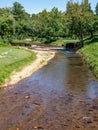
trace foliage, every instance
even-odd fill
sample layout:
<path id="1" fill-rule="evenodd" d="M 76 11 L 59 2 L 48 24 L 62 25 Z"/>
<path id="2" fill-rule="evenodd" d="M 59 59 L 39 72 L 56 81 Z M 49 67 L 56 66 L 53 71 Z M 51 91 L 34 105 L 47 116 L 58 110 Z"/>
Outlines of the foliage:
<path id="1" fill-rule="evenodd" d="M 61 11 L 60 11 L 56 8 L 55 7 L 49 12 L 48 12 L 45 10 L 44 10 L 38 14 L 34 15 L 32 15 L 32 22 L 31 26 L 33 29 L 33 35 L 39 38 L 44 38 L 46 39 L 45 42 L 50 43 L 54 38 L 54 40 L 58 38 L 57 37 L 66 35 L 65 34 L 65 29 L 64 22 L 65 24 L 64 17 L 64 16 Z"/>
<path id="2" fill-rule="evenodd" d="M 70 39 L 66 38 L 68 39 L 61 38 L 55 41 L 51 42 L 51 44 L 61 46 L 66 46 L 67 43 L 74 43 L 79 41 L 80 40 Z"/>
<path id="3" fill-rule="evenodd" d="M 90 42 L 90 39 L 86 39 L 88 40 L 87 44 L 88 43 L 90 44 L 86 45 L 81 49 L 80 50 L 81 53 L 83 57 L 84 62 L 86 63 L 93 72 L 96 77 L 98 78 L 98 37 L 93 38 Z"/>
<path id="4" fill-rule="evenodd" d="M 13 2 L 13 7 L 11 8 L 11 12 L 14 18 L 15 22 L 15 29 L 14 27 L 15 31 L 14 34 L 16 38 L 21 39 L 22 39 L 28 36 L 29 34 L 28 30 L 29 32 L 30 30 L 30 22 L 29 24 L 30 19 L 30 15 L 26 12 L 25 12 L 24 8 L 20 3 L 16 2 L 14 4 Z"/>
<path id="5" fill-rule="evenodd" d="M 0 9 L 0 35 L 2 39 L 9 37 L 12 35 L 13 35 L 14 31 L 14 25 L 15 25 L 13 16 L 10 12 L 10 9 L 8 8 L 4 8 Z"/>
<path id="6" fill-rule="evenodd" d="M 33 43 L 29 40 L 23 39 L 25 40 L 12 39 L 8 40 L 10 41 L 11 45 L 19 45 L 20 44 L 22 46 L 28 46 L 32 44 Z"/>
<path id="7" fill-rule="evenodd" d="M 77 2 L 73 2 L 73 0 L 69 0 L 67 4 L 66 11 L 67 12 L 62 12 L 58 10 L 59 9 L 55 7 L 51 9 L 51 11 L 44 10 L 41 12 L 37 14 L 32 14 L 32 16 L 26 12 L 23 6 L 18 2 L 14 2 L 12 7 L 8 8 L 0 8 L 0 37 L 3 39 L 17 39 L 21 40 L 25 38 L 31 37 L 33 39 L 35 38 L 41 42 L 48 43 L 50 43 L 56 40 L 60 37 L 64 38 L 68 37 L 76 39 L 78 38 L 82 43 L 83 41 L 84 36 L 91 35 L 89 36 L 93 37 L 93 33 L 98 30 L 98 16 L 93 13 L 92 9 L 91 8 L 91 4 L 87 1 L 89 0 L 85 0 L 80 4 Z M 97 15 L 97 9 L 98 3 L 96 6 L 96 13 Z"/>
<path id="8" fill-rule="evenodd" d="M 98 15 L 98 4 L 97 2 L 95 9 L 96 15 Z"/>
<path id="9" fill-rule="evenodd" d="M 83 43 L 83 38 L 84 36 L 89 34 L 90 32 L 91 37 L 93 37 L 94 23 L 94 16 L 90 8 L 90 6 L 88 2 L 88 1 L 85 0 L 84 3 L 80 4 L 77 2 L 74 3 L 70 0 L 67 4 L 66 19 L 67 17 L 68 25 L 69 29 L 71 34 L 76 36 L 76 37 L 80 39 L 81 43 Z"/>

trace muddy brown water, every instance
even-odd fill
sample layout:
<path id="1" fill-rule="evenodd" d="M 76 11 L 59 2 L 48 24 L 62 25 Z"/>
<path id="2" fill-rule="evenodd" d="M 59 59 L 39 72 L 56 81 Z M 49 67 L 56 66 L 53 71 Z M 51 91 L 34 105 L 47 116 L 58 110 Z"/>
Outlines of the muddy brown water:
<path id="1" fill-rule="evenodd" d="M 74 53 L 64 52 L 58 52 L 55 57 L 55 58 L 51 60 L 48 64 L 36 72 L 31 76 L 21 81 L 17 84 L 0 90 L 0 130 L 98 130 L 98 82 L 94 77 L 90 70 L 88 69 L 86 65 L 83 64 L 82 60 L 78 55 Z"/>

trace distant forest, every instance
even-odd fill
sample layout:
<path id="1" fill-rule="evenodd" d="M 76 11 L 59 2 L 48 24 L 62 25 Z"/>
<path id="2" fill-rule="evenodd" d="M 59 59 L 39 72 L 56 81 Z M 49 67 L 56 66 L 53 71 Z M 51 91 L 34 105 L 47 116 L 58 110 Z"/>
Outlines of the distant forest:
<path id="1" fill-rule="evenodd" d="M 67 3 L 66 9 L 65 10 L 67 11 L 63 12 L 59 11 L 58 8 L 55 7 L 50 10 L 52 11 L 42 10 L 44 11 L 37 13 L 39 14 L 33 14 L 31 15 L 25 11 L 24 7 L 18 2 L 13 3 L 13 6 L 8 8 L 0 8 L 0 37 L 3 39 L 18 39 L 31 38 L 35 40 L 38 38 L 42 38 L 43 40 L 43 42 L 47 42 L 48 43 L 50 41 L 61 37 L 66 38 L 70 37 L 75 39 L 79 39 L 82 43 L 83 42 L 83 38 L 87 36 L 92 37 L 96 34 L 97 36 L 98 32 L 98 3 L 96 4 L 95 11 L 92 10 L 91 5 L 88 1 L 89 0 L 84 0 L 84 2 L 78 3 L 79 2 L 74 2 L 71 0 L 69 0 Z"/>

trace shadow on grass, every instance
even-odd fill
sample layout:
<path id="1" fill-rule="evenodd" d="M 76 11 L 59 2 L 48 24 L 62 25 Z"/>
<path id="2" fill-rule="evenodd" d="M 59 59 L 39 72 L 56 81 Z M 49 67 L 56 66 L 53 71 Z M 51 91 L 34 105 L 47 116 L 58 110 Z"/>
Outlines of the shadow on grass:
<path id="1" fill-rule="evenodd" d="M 51 44 L 51 43 L 56 41 L 58 39 L 47 39 L 44 44 Z"/>
<path id="2" fill-rule="evenodd" d="M 93 44 L 97 42 L 98 42 L 98 36 L 94 36 L 93 38 L 89 37 L 84 40 L 84 44 L 89 45 L 87 44 L 92 44 L 93 42 Z"/>

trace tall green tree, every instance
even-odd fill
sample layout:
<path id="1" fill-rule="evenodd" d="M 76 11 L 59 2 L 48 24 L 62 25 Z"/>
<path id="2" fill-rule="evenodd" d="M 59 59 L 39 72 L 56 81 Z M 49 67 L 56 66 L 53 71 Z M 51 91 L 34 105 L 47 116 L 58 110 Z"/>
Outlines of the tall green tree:
<path id="1" fill-rule="evenodd" d="M 25 11 L 23 6 L 18 2 L 14 2 L 13 5 L 12 9 L 12 13 L 16 21 L 21 20 L 24 16 Z"/>
<path id="2" fill-rule="evenodd" d="M 52 39 L 55 39 L 59 37 L 59 36 L 63 36 L 65 32 L 64 33 L 65 29 L 64 31 L 65 28 L 64 23 L 64 14 L 56 8 L 55 7 L 49 12 L 48 12 L 45 10 L 44 10 L 38 14 L 32 16 L 32 27 L 34 34 L 41 38 L 46 38 L 48 42 Z"/>
<path id="3" fill-rule="evenodd" d="M 94 32 L 97 32 L 98 28 L 98 2 L 96 5 L 96 15 L 94 15 L 93 10 L 92 12 L 91 6 L 88 0 L 81 0 L 83 1 L 79 4 L 78 2 L 73 2 L 73 0 L 69 0 L 67 3 L 66 10 L 66 12 L 62 12 L 58 10 L 59 9 L 55 7 L 51 9 L 51 11 L 44 10 L 41 12 L 37 14 L 33 14 L 32 16 L 26 12 L 23 6 L 18 2 L 14 2 L 12 7 L 10 8 L 1 8 L 0 11 L 0 37 L 5 38 L 14 37 L 18 39 L 23 39 L 30 36 L 31 37 L 37 37 L 40 39 L 45 39 L 47 43 L 48 42 L 52 40 L 55 40 L 60 37 L 71 37 L 78 38 L 81 42 L 83 46 L 83 38 L 88 35 L 92 37 Z"/>
<path id="4" fill-rule="evenodd" d="M 72 0 L 68 2 L 67 7 L 66 16 L 68 24 L 69 22 L 69 27 L 68 25 L 71 34 L 74 35 L 80 39 L 82 47 L 83 45 L 83 38 L 85 34 L 89 34 L 90 31 L 90 35 L 93 35 L 93 30 L 92 32 L 93 28 L 93 13 L 88 10 L 88 0 L 83 0 L 85 1 L 81 4 L 80 4 L 77 2 L 72 2 Z"/>
<path id="5" fill-rule="evenodd" d="M 29 35 L 30 27 L 29 28 L 30 23 L 29 25 L 30 21 L 30 16 L 27 12 L 26 14 L 24 7 L 18 2 L 14 2 L 16 3 L 13 3 L 13 8 L 12 6 L 11 11 L 15 20 L 15 37 L 19 39 L 23 39 L 25 36 Z"/>
<path id="6" fill-rule="evenodd" d="M 98 15 L 98 4 L 97 2 L 95 9 L 96 15 Z"/>
<path id="7" fill-rule="evenodd" d="M 14 33 L 15 29 L 14 31 L 15 22 L 13 16 L 10 12 L 10 9 L 8 8 L 0 8 L 0 34 L 1 38 L 7 38 L 14 34 Z"/>

